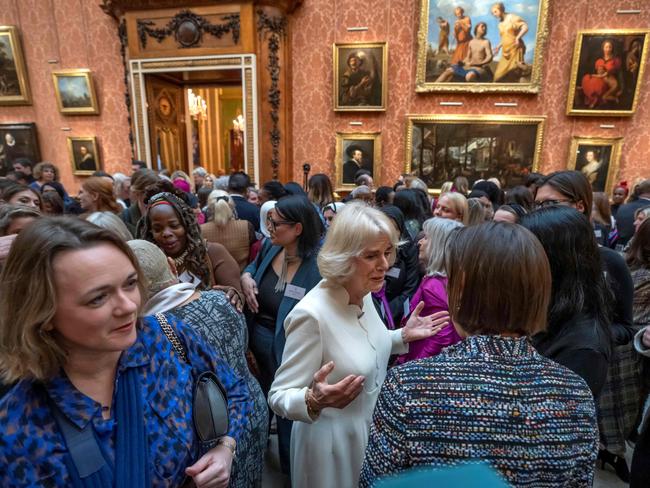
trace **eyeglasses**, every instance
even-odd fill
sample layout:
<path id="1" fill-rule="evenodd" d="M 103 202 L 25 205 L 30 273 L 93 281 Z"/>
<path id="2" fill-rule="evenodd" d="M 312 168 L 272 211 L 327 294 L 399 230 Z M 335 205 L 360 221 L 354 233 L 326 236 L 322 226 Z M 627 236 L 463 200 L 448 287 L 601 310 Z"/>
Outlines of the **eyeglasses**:
<path id="1" fill-rule="evenodd" d="M 551 200 L 547 200 L 536 202 L 535 203 L 535 208 L 538 209 L 544 208 L 552 206 L 568 204 L 574 203 L 574 201 L 569 199 L 549 199 Z"/>
<path id="2" fill-rule="evenodd" d="M 282 225 L 294 225 L 297 223 L 283 220 L 275 221 L 271 216 L 267 216 L 267 225 L 271 231 L 275 232 L 277 228 L 277 226 Z"/>

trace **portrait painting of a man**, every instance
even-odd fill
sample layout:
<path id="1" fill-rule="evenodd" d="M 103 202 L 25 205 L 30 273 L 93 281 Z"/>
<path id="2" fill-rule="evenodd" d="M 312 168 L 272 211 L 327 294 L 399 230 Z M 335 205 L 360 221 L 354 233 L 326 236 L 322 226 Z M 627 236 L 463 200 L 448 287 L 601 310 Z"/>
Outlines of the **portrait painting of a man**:
<path id="1" fill-rule="evenodd" d="M 97 145 L 95 137 L 81 137 L 77 138 L 68 138 L 68 142 L 71 161 L 73 168 L 73 174 L 80 175 L 89 175 L 100 169 L 98 158 Z"/>
<path id="2" fill-rule="evenodd" d="M 648 33 L 644 31 L 616 30 L 612 31 L 584 31 L 580 33 L 576 42 L 567 111 L 571 115 L 608 115 L 617 116 L 634 114 L 637 102 L 640 82 L 646 64 Z"/>
<path id="3" fill-rule="evenodd" d="M 26 158 L 35 163 L 40 162 L 40 154 L 36 131 L 36 126 L 33 122 L 24 124 L 0 124 L 0 176 L 4 176 L 7 172 L 12 170 L 14 161 L 20 158 Z"/>
<path id="4" fill-rule="evenodd" d="M 338 187 L 353 186 L 362 169 L 366 171 L 374 178 L 381 156 L 381 148 L 380 135 L 377 133 L 366 133 L 352 134 L 338 133 L 337 138 L 336 167 L 337 183 Z"/>
<path id="5" fill-rule="evenodd" d="M 547 19 L 547 0 L 523 0 L 515 2 L 487 0 L 461 1 L 450 0 L 423 0 L 420 23 L 420 39 L 427 39 L 420 43 L 418 55 L 417 91 L 507 91 L 534 92 L 539 90 L 541 71 L 541 53 L 545 40 L 545 27 Z"/>
<path id="6" fill-rule="evenodd" d="M 622 139 L 618 138 L 612 139 L 581 138 L 577 137 L 573 139 L 570 154 L 569 168 L 582 172 L 591 184 L 593 191 L 598 192 L 605 192 L 612 189 L 613 182 L 618 164 Z"/>
<path id="7" fill-rule="evenodd" d="M 339 44 L 334 46 L 335 94 L 335 110 L 385 110 L 386 52 L 386 43 L 375 43 L 373 44 Z"/>

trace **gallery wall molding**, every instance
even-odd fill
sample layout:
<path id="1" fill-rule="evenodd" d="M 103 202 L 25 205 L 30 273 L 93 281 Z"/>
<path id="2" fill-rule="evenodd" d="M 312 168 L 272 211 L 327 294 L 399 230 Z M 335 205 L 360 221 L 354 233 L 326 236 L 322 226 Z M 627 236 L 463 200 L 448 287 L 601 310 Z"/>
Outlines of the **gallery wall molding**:
<path id="1" fill-rule="evenodd" d="M 107 14 L 118 20 L 126 11 L 174 8 L 179 7 L 179 0 L 103 0 L 99 7 Z M 293 13 L 303 2 L 303 0 L 266 0 L 262 2 L 265 6 L 275 7 L 286 13 Z M 232 2 L 228 0 L 214 1 L 216 0 L 192 0 L 181 3 L 188 7 L 212 6 L 216 4 L 231 4 Z"/>
<path id="2" fill-rule="evenodd" d="M 232 36 L 234 44 L 238 44 L 240 35 L 240 14 L 227 14 L 222 17 L 224 23 L 214 24 L 204 17 L 196 14 L 188 9 L 179 12 L 162 28 L 153 27 L 155 22 L 148 20 L 137 20 L 137 28 L 139 40 L 142 48 L 146 48 L 149 37 L 156 39 L 159 43 L 172 35 L 180 48 L 188 48 L 200 46 L 204 34 L 209 34 L 219 39 L 228 34 Z"/>
<path id="3" fill-rule="evenodd" d="M 272 122 L 272 127 L 269 133 L 271 138 L 272 152 L 271 162 L 273 179 L 278 179 L 280 163 L 280 155 L 281 133 L 279 126 L 279 114 L 281 102 L 281 92 L 279 88 L 280 74 L 279 52 L 281 40 L 287 37 L 287 19 L 284 15 L 276 16 L 269 16 L 262 10 L 258 8 L 257 13 L 258 17 L 257 28 L 260 38 L 267 38 L 269 54 L 267 68 L 271 79 L 271 83 L 268 92 L 268 101 L 271 108 L 270 115 Z"/>

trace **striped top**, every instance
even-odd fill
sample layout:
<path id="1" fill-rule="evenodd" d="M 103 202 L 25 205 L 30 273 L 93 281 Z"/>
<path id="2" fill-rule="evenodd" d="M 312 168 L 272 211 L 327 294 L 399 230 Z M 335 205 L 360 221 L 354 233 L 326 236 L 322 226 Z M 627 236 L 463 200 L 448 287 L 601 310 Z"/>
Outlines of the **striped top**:
<path id="1" fill-rule="evenodd" d="M 375 410 L 360 480 L 360 487 L 372 486 L 377 478 L 412 467 L 426 465 L 441 467 L 479 460 L 488 462 L 502 474 L 508 482 L 517 487 L 586 487 L 592 485 L 594 466 L 598 450 L 598 434 L 593 396 L 583 379 L 568 369 L 538 354 L 526 338 L 505 338 L 498 336 L 473 336 L 447 348 L 439 356 L 410 362 L 392 369 L 384 382 Z"/>

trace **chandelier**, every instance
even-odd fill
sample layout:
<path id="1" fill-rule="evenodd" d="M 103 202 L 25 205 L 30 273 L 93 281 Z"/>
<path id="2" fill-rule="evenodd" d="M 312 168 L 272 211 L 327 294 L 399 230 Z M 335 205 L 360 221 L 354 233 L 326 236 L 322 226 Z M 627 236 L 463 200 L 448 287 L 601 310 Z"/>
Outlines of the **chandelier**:
<path id="1" fill-rule="evenodd" d="M 195 95 L 191 88 L 188 91 L 188 96 L 189 112 L 191 117 L 197 120 L 207 120 L 207 102 L 199 95 Z"/>
<path id="2" fill-rule="evenodd" d="M 236 119 L 233 119 L 233 126 L 234 130 L 243 132 L 245 129 L 245 121 L 244 117 L 240 114 L 241 115 L 238 115 Z"/>

